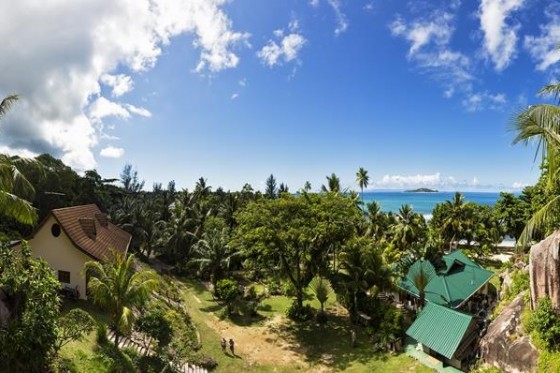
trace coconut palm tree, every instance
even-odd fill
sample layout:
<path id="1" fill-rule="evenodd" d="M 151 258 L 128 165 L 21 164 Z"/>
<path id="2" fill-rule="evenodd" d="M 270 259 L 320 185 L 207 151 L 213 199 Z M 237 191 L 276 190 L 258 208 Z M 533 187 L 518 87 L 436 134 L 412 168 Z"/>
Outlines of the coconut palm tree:
<path id="1" fill-rule="evenodd" d="M 228 235 L 228 228 L 226 227 L 221 230 L 215 229 L 204 233 L 201 238 L 194 246 L 194 256 L 196 257 L 189 262 L 200 265 L 200 271 L 208 271 L 210 274 L 210 280 L 215 289 L 215 287 L 217 282 L 222 278 L 224 273 L 229 267 L 230 262 L 233 257 L 240 254 L 240 252 L 233 252 L 228 245 L 229 236 Z"/>
<path id="2" fill-rule="evenodd" d="M 34 188 L 24 175 L 18 170 L 18 164 L 28 164 L 36 168 L 40 168 L 39 163 L 33 160 L 16 157 L 12 157 L 5 155 L 0 155 L 0 212 L 4 215 L 12 218 L 21 223 L 31 225 L 35 223 L 37 219 L 37 213 L 29 201 L 34 198 Z M 9 95 L 0 102 L 0 118 L 1 120 L 20 97 L 17 95 Z"/>
<path id="3" fill-rule="evenodd" d="M 414 212 L 410 205 L 403 205 L 399 210 L 397 217 L 397 223 L 392 226 L 393 243 L 404 252 L 410 252 L 413 244 L 419 241 L 423 241 L 425 239 L 426 225 L 423 216 Z"/>
<path id="4" fill-rule="evenodd" d="M 461 236 L 466 227 L 468 215 L 466 205 L 464 202 L 464 197 L 460 192 L 456 192 L 452 201 L 444 201 L 444 210 L 446 213 L 442 223 L 442 232 L 450 239 L 449 244 L 451 249 L 453 241 L 461 239 Z"/>
<path id="5" fill-rule="evenodd" d="M 329 192 L 340 193 L 341 191 L 340 180 L 336 175 L 335 173 L 332 173 L 331 176 L 326 176 L 327 182 L 327 186 L 323 185 L 321 187 L 322 192 L 326 193 Z"/>
<path id="6" fill-rule="evenodd" d="M 363 195 L 364 188 L 367 188 L 369 181 L 368 171 L 366 170 L 362 167 L 361 166 L 356 174 L 356 180 L 361 190 L 362 205 L 364 200 Z"/>
<path id="7" fill-rule="evenodd" d="M 88 287 L 94 302 L 109 312 L 115 333 L 115 344 L 118 349 L 120 335 L 127 335 L 131 330 L 135 319 L 133 310 L 140 308 L 145 304 L 153 290 L 157 287 L 158 283 L 155 272 L 148 270 L 138 270 L 135 266 L 135 255 L 126 255 L 112 249 L 112 260 L 102 263 L 95 261 L 86 262 L 84 270 L 89 278 Z"/>
<path id="8" fill-rule="evenodd" d="M 535 160 L 541 154 L 541 165 L 547 170 L 546 189 L 554 196 L 536 212 L 527 223 L 519 239 L 518 244 L 523 247 L 530 243 L 535 230 L 544 229 L 548 223 L 553 223 L 560 208 L 560 194 L 554 192 L 560 184 L 560 106 L 552 104 L 539 104 L 530 106 L 516 116 L 513 122 L 514 130 L 517 134 L 512 143 L 522 143 L 526 145 L 535 141 L 537 145 Z M 539 91 L 539 95 L 551 95 L 560 102 L 560 83 L 545 86 Z"/>
<path id="9" fill-rule="evenodd" d="M 306 181 L 303 188 L 305 190 L 303 191 L 309 192 L 312 188 L 311 183 L 308 181 Z"/>

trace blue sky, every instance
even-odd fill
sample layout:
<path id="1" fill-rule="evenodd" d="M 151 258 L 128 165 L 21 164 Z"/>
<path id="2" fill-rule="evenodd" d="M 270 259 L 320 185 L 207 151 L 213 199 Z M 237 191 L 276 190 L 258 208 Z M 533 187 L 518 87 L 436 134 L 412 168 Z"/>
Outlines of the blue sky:
<path id="1" fill-rule="evenodd" d="M 78 170 L 95 168 L 105 177 L 117 176 L 125 163 L 131 163 L 150 188 L 153 182 L 175 180 L 178 186 L 190 188 L 203 175 L 213 187 L 236 190 L 249 183 L 259 190 L 270 173 L 293 190 L 301 188 L 307 179 L 317 190 L 329 174 L 336 173 L 344 186 L 355 188 L 355 173 L 360 166 L 370 171 L 370 189 L 398 189 L 425 186 L 451 190 L 495 190 L 517 188 L 534 183 L 540 170 L 533 162 L 534 149 L 512 144 L 511 117 L 524 106 L 544 100 L 535 96 L 539 88 L 558 77 L 560 53 L 554 49 L 560 40 L 560 6 L 536 0 L 427 1 L 333 0 L 146 0 L 86 1 L 79 6 L 68 0 L 46 3 L 39 8 L 31 1 L 0 5 L 0 37 L 10 41 L 1 60 L 0 94 L 20 93 L 22 100 L 0 124 L 0 151 L 29 155 L 50 152 Z"/>

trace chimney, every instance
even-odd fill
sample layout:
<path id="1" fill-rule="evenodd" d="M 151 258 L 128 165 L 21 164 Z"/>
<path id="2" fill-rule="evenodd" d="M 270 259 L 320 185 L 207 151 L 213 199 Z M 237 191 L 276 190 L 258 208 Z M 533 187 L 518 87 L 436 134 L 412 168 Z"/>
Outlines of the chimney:
<path id="1" fill-rule="evenodd" d="M 91 218 L 81 218 L 80 217 L 79 222 L 83 230 L 90 239 L 95 240 L 96 236 L 96 232 L 95 219 Z"/>

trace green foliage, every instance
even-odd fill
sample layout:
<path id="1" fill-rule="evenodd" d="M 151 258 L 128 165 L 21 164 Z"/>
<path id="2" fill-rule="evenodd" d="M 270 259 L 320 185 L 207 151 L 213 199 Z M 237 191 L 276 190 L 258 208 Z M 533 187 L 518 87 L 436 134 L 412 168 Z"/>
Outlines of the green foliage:
<path id="1" fill-rule="evenodd" d="M 65 345 L 72 341 L 81 340 L 86 335 L 93 331 L 95 326 L 95 320 L 85 311 L 78 308 L 70 310 L 70 311 L 59 319 L 58 326 L 58 337 L 54 349 L 56 353 Z"/>
<path id="2" fill-rule="evenodd" d="M 167 346 L 171 342 L 173 335 L 173 329 L 170 321 L 165 316 L 164 312 L 159 309 L 155 309 L 149 311 L 144 315 L 139 318 L 136 322 L 137 329 L 142 332 L 157 340 L 157 346 L 159 350 Z"/>
<path id="3" fill-rule="evenodd" d="M 203 354 L 198 354 L 191 360 L 193 364 L 204 368 L 208 370 L 212 370 L 216 368 L 218 366 L 218 362 L 214 357 Z"/>
<path id="4" fill-rule="evenodd" d="M 31 260 L 28 245 L 23 242 L 21 255 L 15 253 L 12 249 L 2 245 L 0 249 L 0 288 L 6 297 L 4 304 L 8 308 L 9 314 L 6 325 L 0 328 L 0 360 L 4 370 L 16 372 L 35 372 L 40 371 L 47 365 L 51 351 L 57 339 L 57 323 L 59 316 L 59 299 L 57 293 L 60 284 L 54 277 L 52 270 L 44 260 Z"/>
<path id="5" fill-rule="evenodd" d="M 92 261 L 85 263 L 85 271 L 90 277 L 88 285 L 93 301 L 107 311 L 110 315 L 116 335 L 116 343 L 121 333 L 127 335 L 131 331 L 135 318 L 133 309 L 143 306 L 151 293 L 158 284 L 155 272 L 146 270 L 136 270 L 134 263 L 135 259 L 134 255 L 124 255 L 116 251 L 112 251 L 113 260 L 103 263 Z"/>
<path id="6" fill-rule="evenodd" d="M 544 346 L 549 350 L 557 350 L 560 345 L 560 317 L 555 311 L 549 298 L 543 298 L 538 300 L 536 309 L 531 314 L 526 325 L 526 329 L 529 331 L 535 332 L 539 340 L 543 342 Z"/>
<path id="7" fill-rule="evenodd" d="M 97 323 L 96 332 L 96 343 L 99 345 L 103 345 L 107 344 L 109 340 L 108 337 L 108 332 L 106 324 L 99 322 L 101 323 Z"/>
<path id="8" fill-rule="evenodd" d="M 238 299 L 239 295 L 239 285 L 236 280 L 230 279 L 223 279 L 218 281 L 216 285 L 215 292 L 216 297 L 224 302 L 225 302 L 228 311 L 228 315 L 233 313 L 233 303 Z"/>
<path id="9" fill-rule="evenodd" d="M 540 351 L 540 353 L 537 365 L 537 372 L 560 372 L 560 352 Z"/>
<path id="10" fill-rule="evenodd" d="M 508 287 L 503 295 L 503 299 L 507 301 L 511 300 L 523 291 L 528 290 L 530 285 L 530 280 L 529 271 L 517 270 L 511 274 L 512 284 Z"/>
<path id="11" fill-rule="evenodd" d="M 307 304 L 300 307 L 297 301 L 293 301 L 286 311 L 286 316 L 291 319 L 295 321 L 307 321 L 313 319 L 314 315 L 314 311 L 312 307 Z"/>
<path id="12" fill-rule="evenodd" d="M 285 194 L 274 200 L 262 200 L 251 203 L 237 215 L 238 225 L 231 245 L 239 249 L 263 269 L 277 269 L 281 276 L 292 283 L 296 291 L 296 300 L 301 308 L 303 304 L 303 291 L 311 277 L 320 269 L 326 270 L 332 263 L 326 253 L 339 246 L 355 233 L 355 227 L 361 217 L 361 213 L 352 200 L 341 195 L 333 193 L 321 194 L 308 193 L 298 196 Z"/>
<path id="13" fill-rule="evenodd" d="M 309 285 L 310 290 L 311 290 L 320 304 L 321 308 L 320 313 L 323 314 L 324 312 L 324 305 L 330 296 L 333 292 L 331 285 L 328 279 L 325 279 L 319 276 L 315 276 L 312 280 Z"/>

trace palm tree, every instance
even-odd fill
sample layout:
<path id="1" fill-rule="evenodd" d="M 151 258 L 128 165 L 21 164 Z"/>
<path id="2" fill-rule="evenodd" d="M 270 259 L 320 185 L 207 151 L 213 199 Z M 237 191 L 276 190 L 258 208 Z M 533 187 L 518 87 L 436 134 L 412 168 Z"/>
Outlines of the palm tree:
<path id="1" fill-rule="evenodd" d="M 362 167 L 361 166 L 356 174 L 356 180 L 358 184 L 361 189 L 362 205 L 364 200 L 363 197 L 363 192 L 364 188 L 367 188 L 369 181 L 368 171 L 366 170 Z"/>
<path id="2" fill-rule="evenodd" d="M 331 176 L 326 176 L 327 182 L 327 186 L 323 185 L 321 186 L 321 190 L 325 193 L 329 192 L 340 193 L 341 191 L 340 180 L 336 175 L 335 173 L 332 173 Z"/>
<path id="3" fill-rule="evenodd" d="M 530 243 L 535 230 L 542 230 L 550 223 L 555 223 L 556 213 L 560 208 L 560 194 L 553 192 L 560 185 L 560 106 L 549 104 L 540 104 L 530 106 L 516 116 L 513 122 L 514 130 L 518 133 L 512 143 L 522 143 L 526 145 L 534 141 L 538 144 L 535 155 L 535 161 L 540 152 L 542 157 L 541 164 L 547 171 L 546 188 L 548 192 L 552 192 L 553 197 L 536 212 L 527 223 L 518 241 L 519 245 L 523 247 Z M 560 83 L 545 86 L 539 91 L 539 95 L 553 95 L 556 100 L 560 100 Z"/>
<path id="4" fill-rule="evenodd" d="M 303 188 L 305 190 L 303 191 L 309 192 L 312 188 L 311 183 L 308 181 L 306 181 Z"/>
<path id="5" fill-rule="evenodd" d="M 29 201 L 33 199 L 35 191 L 32 185 L 22 173 L 18 169 L 18 164 L 28 164 L 38 169 L 39 163 L 33 160 L 16 157 L 12 157 L 5 155 L 0 155 L 0 212 L 4 215 L 12 218 L 21 223 L 30 225 L 34 224 L 37 219 L 37 213 Z M 0 102 L 0 118 L 1 120 L 20 97 L 17 95 L 9 95 Z"/>
<path id="6" fill-rule="evenodd" d="M 319 276 L 315 276 L 312 280 L 309 285 L 310 290 L 311 290 L 320 304 L 321 310 L 321 314 L 325 313 L 324 312 L 324 305 L 330 296 L 333 292 L 331 285 L 328 279 L 325 279 Z"/>
<path id="7" fill-rule="evenodd" d="M 414 212 L 410 205 L 403 205 L 400 209 L 397 215 L 397 223 L 392 226 L 393 241 L 397 247 L 399 247 L 402 251 L 407 253 L 411 252 L 412 246 L 413 244 L 424 240 L 425 236 L 426 226 L 423 216 Z"/>
<path id="8" fill-rule="evenodd" d="M 408 272 L 407 277 L 414 285 L 417 289 L 419 293 L 419 305 L 420 309 L 423 308 L 425 301 L 425 290 L 427 286 L 430 282 L 436 275 L 436 271 L 433 265 L 428 261 L 418 260 L 409 268 Z"/>
<path id="9" fill-rule="evenodd" d="M 128 255 L 112 250 L 113 260 L 103 263 L 95 261 L 86 262 L 84 270 L 89 278 L 88 288 L 94 302 L 109 312 L 115 333 L 115 345 L 118 349 L 120 335 L 127 335 L 131 330 L 135 319 L 133 310 L 142 307 L 148 299 L 152 291 L 157 287 L 158 283 L 155 272 L 148 270 L 137 270 L 134 263 L 135 259 L 134 255 Z"/>
<path id="10" fill-rule="evenodd" d="M 200 270 L 203 271 L 209 270 L 210 274 L 210 279 L 213 286 L 216 287 L 216 283 L 222 278 L 224 273 L 229 267 L 230 262 L 233 257 L 240 254 L 240 252 L 233 252 L 228 245 L 228 227 L 221 230 L 215 229 L 202 235 L 202 239 L 197 242 L 194 247 L 194 253 L 195 259 L 191 260 L 191 263 L 195 263 L 200 265 Z"/>
<path id="11" fill-rule="evenodd" d="M 451 248 L 453 241 L 463 238 L 461 236 L 466 227 L 467 213 L 466 205 L 464 202 L 464 197 L 460 192 L 456 192 L 452 201 L 444 201 L 444 208 L 446 213 L 441 227 L 443 232 L 449 239 L 449 247 Z"/>

